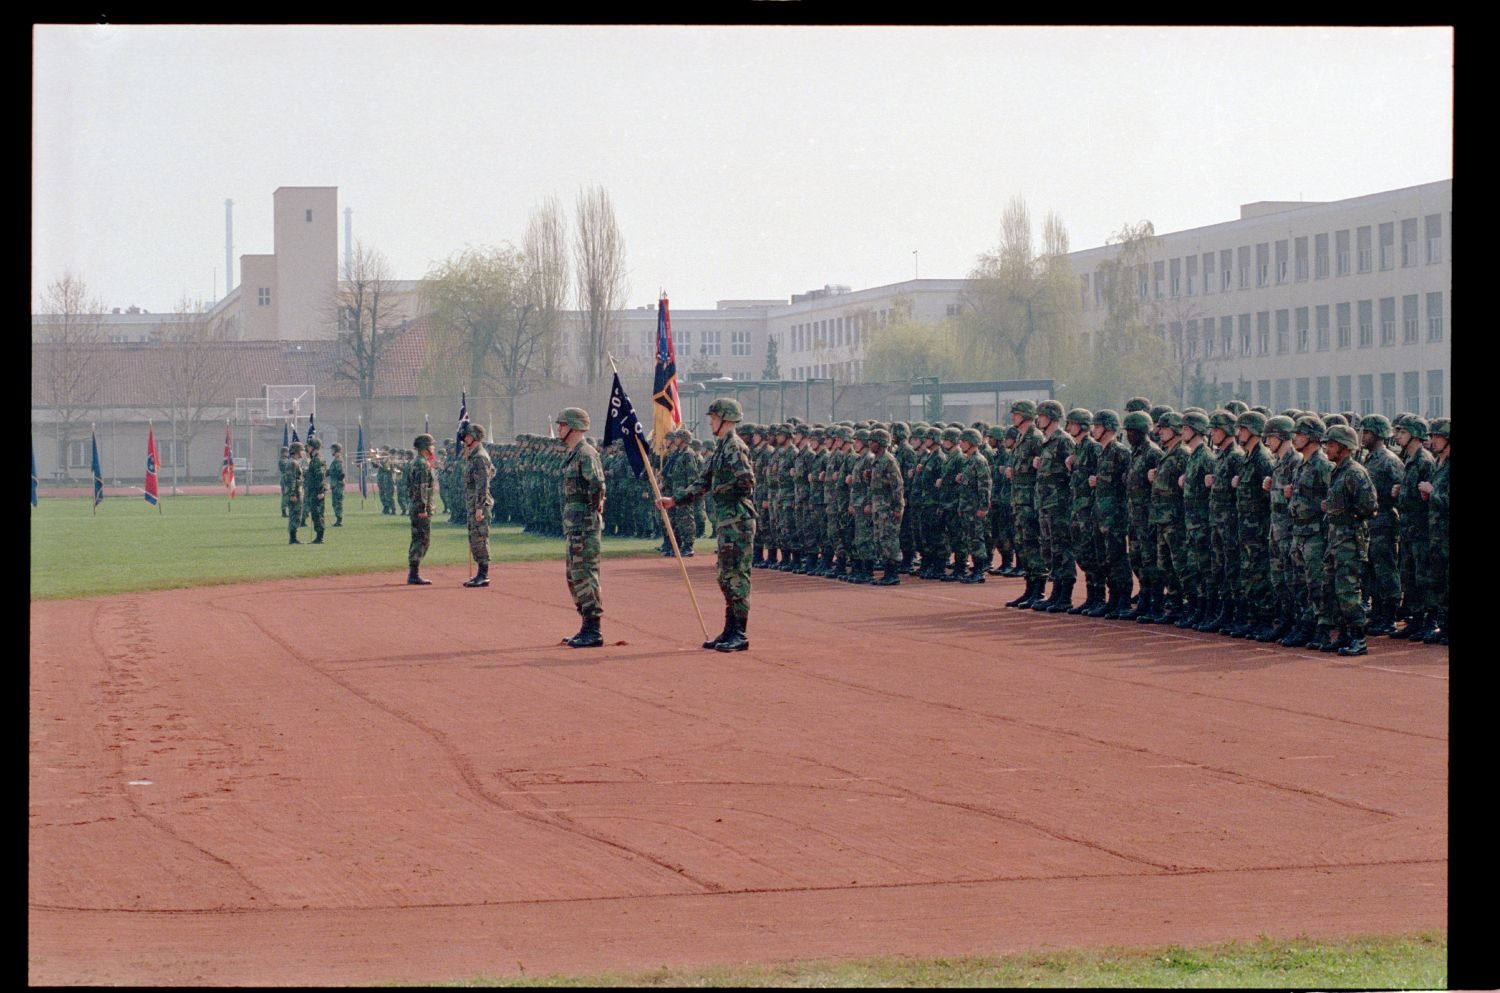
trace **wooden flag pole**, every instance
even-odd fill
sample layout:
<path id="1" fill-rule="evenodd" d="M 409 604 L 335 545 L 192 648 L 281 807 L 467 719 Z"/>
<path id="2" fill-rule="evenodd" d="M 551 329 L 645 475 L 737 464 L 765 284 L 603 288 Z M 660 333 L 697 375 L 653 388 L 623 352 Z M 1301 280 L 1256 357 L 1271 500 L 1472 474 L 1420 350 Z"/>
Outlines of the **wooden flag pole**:
<path id="1" fill-rule="evenodd" d="M 709 633 L 693 589 L 666 509 L 657 504 L 665 529 L 691 599 L 705 639 L 709 641 L 712 637 Z M 663 497 L 651 466 L 651 461 L 638 432 L 634 439 L 643 461 L 654 497 L 659 500 Z M 609 356 L 613 373 L 618 373 L 613 357 Z"/>

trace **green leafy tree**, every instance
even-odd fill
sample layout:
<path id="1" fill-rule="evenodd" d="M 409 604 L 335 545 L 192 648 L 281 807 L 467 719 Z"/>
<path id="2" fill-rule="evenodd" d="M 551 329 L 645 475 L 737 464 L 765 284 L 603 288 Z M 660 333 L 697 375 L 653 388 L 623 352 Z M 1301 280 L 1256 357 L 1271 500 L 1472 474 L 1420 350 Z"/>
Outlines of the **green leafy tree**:
<path id="1" fill-rule="evenodd" d="M 1174 368 L 1164 335 L 1157 332 L 1157 310 L 1149 303 L 1150 254 L 1157 241 L 1151 221 L 1143 221 L 1136 225 L 1127 224 L 1107 241 L 1118 250 L 1098 267 L 1105 313 L 1087 354 L 1079 354 L 1066 373 L 1068 402 L 1090 407 L 1117 406 L 1126 397 L 1139 393 L 1153 398 L 1177 395 Z"/>

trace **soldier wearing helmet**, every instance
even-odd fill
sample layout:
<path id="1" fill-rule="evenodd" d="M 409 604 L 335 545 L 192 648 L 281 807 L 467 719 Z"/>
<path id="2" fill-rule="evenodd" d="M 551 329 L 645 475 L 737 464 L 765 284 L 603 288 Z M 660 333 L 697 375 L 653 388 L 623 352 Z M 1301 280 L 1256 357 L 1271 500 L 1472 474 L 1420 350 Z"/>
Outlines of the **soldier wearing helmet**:
<path id="1" fill-rule="evenodd" d="M 1106 409 L 1095 412 L 1091 428 L 1091 437 L 1100 447 L 1093 475 L 1086 481 L 1093 494 L 1094 519 L 1099 545 L 1099 571 L 1108 599 L 1085 612 L 1087 616 L 1107 619 L 1121 617 L 1130 610 L 1131 571 L 1127 545 L 1129 518 L 1127 487 L 1131 453 L 1118 436 L 1122 421 L 1115 410 Z"/>
<path id="2" fill-rule="evenodd" d="M 1298 614 L 1305 584 L 1298 581 L 1293 555 L 1292 523 L 1285 490 L 1293 481 L 1301 462 L 1301 456 L 1290 443 L 1296 425 L 1289 415 L 1277 415 L 1267 420 L 1262 440 L 1272 459 L 1271 474 L 1262 481 L 1262 488 L 1268 493 L 1270 513 L 1268 531 L 1270 560 L 1271 608 L 1276 620 L 1265 640 L 1278 642 L 1293 632 Z"/>
<path id="3" fill-rule="evenodd" d="M 669 450 L 663 460 L 661 470 L 661 485 L 664 492 L 674 492 L 689 485 L 698 475 L 703 459 L 690 447 L 691 433 L 688 429 L 679 429 L 668 433 Z M 669 513 L 668 520 L 677 543 L 677 552 L 673 551 L 669 540 L 667 549 L 662 554 L 667 558 L 679 553 L 684 557 L 693 557 L 698 527 L 697 512 L 701 505 L 678 507 Z"/>
<path id="4" fill-rule="evenodd" d="M 1378 512 L 1378 501 L 1368 471 L 1352 456 L 1359 446 L 1359 439 L 1352 427 L 1340 424 L 1328 428 L 1324 435 L 1324 448 L 1333 465 L 1322 506 L 1327 520 L 1327 542 L 1323 567 L 1323 584 L 1329 598 L 1329 612 L 1334 629 L 1321 645 L 1321 650 L 1348 656 L 1359 656 L 1367 653 L 1365 627 L 1367 622 L 1360 583 L 1368 548 L 1368 523 Z"/>
<path id="5" fill-rule="evenodd" d="M 1032 460 L 1036 471 L 1035 501 L 1041 557 L 1047 568 L 1053 591 L 1048 597 L 1030 604 L 1033 610 L 1050 612 L 1055 605 L 1062 612 L 1071 608 L 1077 568 L 1072 550 L 1069 529 L 1071 499 L 1067 458 L 1073 454 L 1074 440 L 1061 426 L 1064 418 L 1063 407 L 1057 400 L 1047 400 L 1037 405 L 1036 421 L 1043 434 L 1042 451 Z"/>
<path id="6" fill-rule="evenodd" d="M 1181 481 L 1184 509 L 1184 556 L 1190 574 L 1196 577 L 1196 587 L 1185 590 L 1186 606 L 1175 625 L 1184 628 L 1193 627 L 1217 615 L 1222 605 L 1214 566 L 1210 490 L 1205 481 L 1215 465 L 1215 451 L 1206 441 L 1210 430 L 1208 415 L 1200 408 L 1190 408 L 1183 412 L 1183 448 L 1188 452 Z"/>
<path id="7" fill-rule="evenodd" d="M 1155 607 L 1153 600 L 1161 595 L 1156 591 L 1158 572 L 1156 564 L 1156 533 L 1150 514 L 1151 473 L 1159 464 L 1164 453 L 1152 437 L 1153 422 L 1147 410 L 1137 410 L 1127 413 L 1122 422 L 1131 454 L 1126 482 L 1128 525 L 1128 553 L 1131 565 L 1139 584 L 1139 598 L 1135 605 L 1127 610 L 1114 612 L 1118 619 L 1131 620 L 1150 614 Z"/>
<path id="8" fill-rule="evenodd" d="M 752 498 L 755 493 L 755 475 L 748 448 L 733 430 L 742 419 L 740 405 L 734 399 L 721 397 L 709 404 L 708 416 L 711 433 L 718 439 L 713 451 L 692 483 L 672 495 L 659 498 L 656 505 L 670 511 L 680 503 L 689 504 L 712 491 L 717 528 L 718 583 L 726 601 L 725 629 L 719 637 L 703 643 L 703 647 L 728 652 L 747 650 L 749 646 L 747 633 L 751 586 L 751 567 L 756 519 Z"/>
<path id="9" fill-rule="evenodd" d="M 287 509 L 289 538 L 289 544 L 299 544 L 297 530 L 301 524 L 303 492 L 303 470 L 301 462 L 302 446 L 301 442 L 293 442 L 287 449 L 286 457 L 281 464 L 281 484 Z"/>
<path id="10" fill-rule="evenodd" d="M 1102 446 L 1090 436 L 1094 415 L 1090 410 L 1079 407 L 1067 411 L 1065 428 L 1074 443 L 1074 449 L 1066 461 L 1069 471 L 1069 538 L 1074 559 L 1085 578 L 1086 596 L 1081 604 L 1064 608 L 1069 614 L 1080 614 L 1092 611 L 1105 601 L 1104 579 L 1101 572 L 1102 544 L 1095 518 L 1095 493 L 1088 481 L 1096 472 Z"/>
<path id="11" fill-rule="evenodd" d="M 1245 454 L 1238 475 L 1230 482 L 1236 493 L 1241 577 L 1240 599 L 1244 605 L 1245 619 L 1228 633 L 1232 636 L 1268 641 L 1275 627 L 1270 566 L 1270 498 L 1264 482 L 1272 475 L 1273 463 L 1263 440 L 1267 418 L 1262 412 L 1252 409 L 1239 414 L 1235 428 L 1236 440 Z"/>
<path id="12" fill-rule="evenodd" d="M 1399 535 L 1399 563 L 1402 603 L 1398 610 L 1398 618 L 1407 624 L 1389 635 L 1394 639 L 1424 638 L 1435 630 L 1435 614 L 1436 592 L 1432 578 L 1427 507 L 1421 497 L 1420 484 L 1430 481 L 1436 467 L 1436 459 L 1425 445 L 1428 435 L 1428 422 L 1414 414 L 1403 413 L 1394 420 L 1393 439 L 1403 463 L 1401 479 L 1392 490 L 1396 506 L 1396 519 Z"/>
<path id="13" fill-rule="evenodd" d="M 1038 514 L 1036 503 L 1036 467 L 1045 438 L 1035 423 L 1037 408 L 1033 401 L 1022 399 L 1013 402 L 1010 409 L 1012 424 L 1019 432 L 1008 472 L 1011 484 L 1011 499 L 1017 558 L 1027 580 L 1023 592 L 1004 606 L 1024 609 L 1044 598 L 1048 566 L 1041 557 Z"/>
<path id="14" fill-rule="evenodd" d="M 1367 627 L 1367 636 L 1389 635 L 1395 631 L 1395 612 L 1401 597 L 1399 553 L 1399 516 L 1396 504 L 1396 494 L 1404 474 L 1403 464 L 1386 446 L 1392 435 L 1392 424 L 1382 414 L 1370 414 L 1360 422 L 1360 436 L 1364 454 L 1363 463 L 1369 474 L 1379 503 L 1378 513 L 1369 523 L 1369 553 L 1362 585 L 1371 599 L 1371 614 Z"/>
<path id="15" fill-rule="evenodd" d="M 854 450 L 854 432 L 851 426 L 839 425 L 836 429 L 836 443 L 825 469 L 826 542 L 830 549 L 831 564 L 824 570 L 828 578 L 846 580 L 851 573 L 853 524 L 849 506 L 850 500 L 849 477 L 852 465 L 857 456 Z"/>
<path id="16" fill-rule="evenodd" d="M 1293 554 L 1298 580 L 1304 584 L 1305 594 L 1298 626 L 1280 642 L 1287 647 L 1308 647 L 1319 651 L 1326 640 L 1333 622 L 1323 585 L 1323 561 L 1327 546 L 1326 527 L 1322 507 L 1333 466 L 1321 448 L 1325 427 L 1321 418 L 1309 415 L 1295 421 L 1292 443 L 1304 457 L 1292 483 L 1284 492 L 1288 498 L 1294 538 Z"/>
<path id="17" fill-rule="evenodd" d="M 987 566 L 986 571 L 988 575 L 1006 576 L 1019 575 L 1013 571 L 1013 519 L 1010 504 L 1010 481 L 1005 472 L 1011 461 L 1010 455 L 1017 433 L 1014 428 L 997 424 L 986 430 L 986 458 L 991 468 L 991 503 L 988 518 L 988 536 L 987 561 L 993 562 L 993 553 L 999 552 L 999 564 Z"/>
<path id="18" fill-rule="evenodd" d="M 1197 624 L 1194 629 L 1210 633 L 1230 633 L 1245 622 L 1247 606 L 1242 597 L 1240 564 L 1241 552 L 1238 546 L 1238 506 L 1233 481 L 1243 469 L 1245 454 L 1235 437 L 1238 415 L 1226 406 L 1209 414 L 1209 443 L 1213 449 L 1214 463 L 1202 480 L 1209 491 L 1209 516 L 1211 532 L 1212 578 L 1209 584 L 1218 596 L 1218 609 Z"/>
<path id="19" fill-rule="evenodd" d="M 1451 420 L 1445 416 L 1430 420 L 1428 444 L 1436 459 L 1431 480 L 1418 486 L 1419 492 L 1428 504 L 1428 553 L 1435 597 L 1433 629 L 1421 639 L 1430 644 L 1447 644 L 1449 616 L 1448 602 L 1449 598 L 1449 465 L 1451 457 Z"/>
<path id="20" fill-rule="evenodd" d="M 556 432 L 566 452 L 561 464 L 561 499 L 567 585 L 581 619 L 581 629 L 562 643 L 574 648 L 598 647 L 603 644 L 601 631 L 602 605 L 599 574 L 600 545 L 606 488 L 603 466 L 596 450 L 585 436 L 591 422 L 588 413 L 580 407 L 568 407 L 555 417 Z"/>
<path id="21" fill-rule="evenodd" d="M 1197 588 L 1198 584 L 1185 555 L 1185 511 L 1181 481 L 1186 469 L 1188 452 L 1181 444 L 1184 422 L 1181 414 L 1169 408 L 1161 413 L 1156 423 L 1158 437 L 1163 444 L 1163 455 L 1159 464 L 1147 473 L 1150 484 L 1150 515 L 1157 534 L 1156 555 L 1157 576 L 1151 611 L 1136 617 L 1138 623 L 1171 623 L 1180 618 L 1183 593 Z"/>
<path id="22" fill-rule="evenodd" d="M 464 583 L 464 587 L 477 588 L 488 586 L 490 508 L 494 504 L 490 489 L 490 481 L 494 473 L 492 460 L 482 443 L 485 436 L 484 428 L 476 422 L 471 422 L 464 428 L 464 470 L 463 477 L 464 501 L 470 553 L 477 567 L 476 574 Z"/>
<path id="23" fill-rule="evenodd" d="M 873 559 L 885 570 L 881 578 L 872 580 L 873 585 L 896 585 L 900 583 L 899 568 L 901 519 L 904 515 L 904 484 L 900 465 L 890 450 L 891 434 L 884 429 L 878 428 L 871 431 L 869 444 L 872 459 L 869 471 L 868 500 L 863 510 L 869 516 L 872 535 Z"/>
<path id="24" fill-rule="evenodd" d="M 912 429 L 906 422 L 896 421 L 891 426 L 892 443 L 891 452 L 900 467 L 904 489 L 910 486 L 911 476 L 918 460 L 918 453 L 912 442 Z M 914 515 L 910 507 L 909 494 L 904 494 L 906 508 L 902 515 L 899 534 L 900 552 L 899 568 L 902 573 L 908 573 L 912 566 L 917 549 L 914 537 Z"/>
<path id="25" fill-rule="evenodd" d="M 957 451 L 951 454 L 961 461 L 961 467 L 954 477 L 956 492 L 956 511 L 949 520 L 957 522 L 950 534 L 960 582 L 972 584 L 984 582 L 984 570 L 989 560 L 989 545 L 987 521 L 992 493 L 991 469 L 982 451 L 983 436 L 979 429 L 971 427 L 961 431 Z M 964 560 L 968 559 L 968 568 L 964 568 Z"/>
<path id="26" fill-rule="evenodd" d="M 793 500 L 792 507 L 794 573 L 804 575 L 809 573 L 817 555 L 817 542 L 814 530 L 810 475 L 812 465 L 816 458 L 817 428 L 799 424 L 793 436 L 794 448 L 792 467 Z"/>

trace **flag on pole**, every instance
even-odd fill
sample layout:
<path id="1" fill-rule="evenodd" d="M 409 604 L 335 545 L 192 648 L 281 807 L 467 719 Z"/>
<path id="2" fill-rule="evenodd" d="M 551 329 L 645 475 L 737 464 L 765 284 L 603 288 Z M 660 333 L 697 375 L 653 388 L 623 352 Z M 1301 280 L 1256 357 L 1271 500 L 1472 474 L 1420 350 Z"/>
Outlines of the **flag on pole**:
<path id="1" fill-rule="evenodd" d="M 428 414 L 424 413 L 424 434 L 430 434 L 430 422 Z"/>
<path id="2" fill-rule="evenodd" d="M 148 441 L 144 487 L 144 499 L 153 506 L 159 506 L 158 475 L 159 456 L 154 438 L 154 428 L 148 428 Z"/>
<path id="3" fill-rule="evenodd" d="M 97 437 L 91 426 L 91 469 L 93 480 L 93 502 L 96 509 L 104 497 L 101 464 L 97 442 Z"/>
<path id="4" fill-rule="evenodd" d="M 458 417 L 458 427 L 456 436 L 456 440 L 461 450 L 463 446 L 465 430 L 469 423 L 467 412 L 466 397 L 466 390 L 462 392 L 460 409 Z"/>
<path id="5" fill-rule="evenodd" d="M 38 491 L 37 493 L 38 482 L 34 446 L 34 439 L 31 444 L 31 485 L 30 502 L 33 507 L 38 506 Z"/>
<path id="6" fill-rule="evenodd" d="M 616 372 L 614 376 L 610 397 L 608 415 L 603 442 L 606 447 L 615 441 L 622 441 L 626 456 L 636 477 L 640 477 L 645 471 L 642 449 L 646 440 L 644 431 Z M 637 444 L 637 437 L 642 444 Z"/>
<path id="7" fill-rule="evenodd" d="M 309 441 L 315 437 L 316 430 L 314 423 L 314 415 L 310 411 L 309 418 L 309 424 L 306 436 Z"/>
<path id="8" fill-rule="evenodd" d="M 294 424 L 291 427 L 291 442 L 295 443 L 299 443 L 302 439 L 299 437 Z"/>
<path id="9" fill-rule="evenodd" d="M 674 345 L 671 334 L 668 298 L 664 293 L 659 300 L 655 373 L 653 389 L 653 448 L 660 454 L 666 450 L 666 433 L 680 426 L 682 421 L 677 386 L 677 375 Z"/>
<path id="10" fill-rule="evenodd" d="M 221 480 L 226 489 L 231 500 L 235 494 L 235 477 L 231 441 L 230 425 L 226 421 L 226 434 L 221 472 Z"/>
<path id="11" fill-rule="evenodd" d="M 359 486 L 362 500 L 367 497 L 368 477 L 368 460 L 364 444 L 362 422 L 359 424 L 356 454 L 356 459 L 359 469 Z"/>
<path id="12" fill-rule="evenodd" d="M 289 445 L 291 440 L 290 431 L 290 421 L 284 421 L 283 436 L 281 447 L 285 450 Z"/>

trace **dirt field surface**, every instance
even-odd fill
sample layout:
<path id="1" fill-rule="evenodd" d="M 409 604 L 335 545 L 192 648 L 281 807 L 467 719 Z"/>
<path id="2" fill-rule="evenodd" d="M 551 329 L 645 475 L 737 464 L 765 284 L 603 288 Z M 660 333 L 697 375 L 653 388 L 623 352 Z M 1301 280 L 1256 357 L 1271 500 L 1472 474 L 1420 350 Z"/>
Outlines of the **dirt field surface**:
<path id="1" fill-rule="evenodd" d="M 402 572 L 30 604 L 29 980 L 33 984 L 334 985 L 873 955 L 951 956 L 1065 948 L 1405 932 L 1447 926 L 1448 649 L 1374 638 L 1370 656 L 1352 660 L 1155 626 L 1002 609 L 1021 580 L 872 588 L 756 570 L 748 653 L 706 652 L 677 567 L 660 558 L 604 562 L 605 649 L 572 650 L 557 643 L 578 628 L 559 562 L 495 567 L 490 589 L 461 589 L 462 570 L 433 569 L 433 587 L 407 588 Z M 688 566 L 712 635 L 723 623 L 710 557 Z"/>

